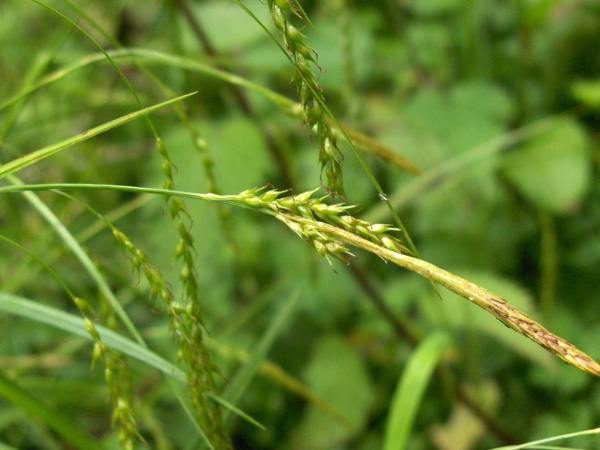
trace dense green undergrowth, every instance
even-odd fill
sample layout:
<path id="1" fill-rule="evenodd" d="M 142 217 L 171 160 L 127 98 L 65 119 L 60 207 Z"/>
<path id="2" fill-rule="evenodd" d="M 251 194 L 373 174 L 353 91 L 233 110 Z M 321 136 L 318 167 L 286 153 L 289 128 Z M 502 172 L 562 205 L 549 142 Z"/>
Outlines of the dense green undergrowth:
<path id="1" fill-rule="evenodd" d="M 600 119 L 600 8 L 595 1 L 487 2 L 416 0 L 411 2 L 321 1 L 40 1 L 4 0 L 0 10 L 0 449 L 98 448 L 431 449 L 449 450 L 490 449 L 564 435 L 561 448 L 598 448 L 599 398 L 600 321 L 597 266 L 600 261 L 600 201 L 598 134 Z"/>

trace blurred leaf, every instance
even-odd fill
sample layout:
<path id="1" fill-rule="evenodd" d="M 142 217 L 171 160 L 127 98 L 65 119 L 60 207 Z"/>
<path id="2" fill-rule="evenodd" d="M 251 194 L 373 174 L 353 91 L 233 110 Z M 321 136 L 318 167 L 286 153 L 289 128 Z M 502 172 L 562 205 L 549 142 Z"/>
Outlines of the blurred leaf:
<path id="1" fill-rule="evenodd" d="M 266 175 L 272 168 L 271 158 L 267 151 L 264 139 L 256 125 L 243 117 L 232 117 L 219 128 L 213 140 L 208 141 L 212 148 L 215 161 L 215 168 L 217 179 L 224 193 L 236 193 L 248 188 L 264 186 L 269 180 Z"/>
<path id="2" fill-rule="evenodd" d="M 597 267 L 600 263 L 600 236 L 591 236 L 585 239 L 581 244 L 570 249 L 571 251 L 565 257 L 566 261 L 570 264 L 581 270 L 585 270 L 588 267 Z"/>
<path id="3" fill-rule="evenodd" d="M 20 450 L 15 447 L 10 446 L 2 443 L 0 443 L 0 450 Z"/>
<path id="4" fill-rule="evenodd" d="M 507 92 L 494 83 L 487 81 L 463 81 L 455 85 L 450 92 L 450 99 L 454 108 L 468 110 L 478 115 L 490 119 L 495 119 L 501 123 L 506 123 L 514 115 L 515 109 L 514 100 L 509 96 Z"/>
<path id="5" fill-rule="evenodd" d="M 590 145 L 586 133 L 576 121 L 569 117 L 558 119 L 554 127 L 538 135 L 519 148 L 507 154 L 504 159 L 504 174 L 520 191 L 523 195 L 536 204 L 557 213 L 563 213 L 576 206 L 589 185 L 591 173 L 589 149 Z"/>
<path id="6" fill-rule="evenodd" d="M 485 425 L 480 418 L 471 411 L 467 406 L 459 402 L 455 402 L 451 415 L 448 421 L 443 425 L 434 425 L 431 430 L 432 438 L 436 445 L 438 450 L 469 450 L 473 448 L 479 438 L 486 433 L 486 429 Z M 499 386 L 490 380 L 485 381 L 475 386 L 469 386 L 469 391 L 476 394 L 477 402 L 488 412 L 492 412 L 496 409 L 501 398 L 501 392 Z"/>
<path id="7" fill-rule="evenodd" d="M 327 70 L 320 74 L 319 80 L 326 92 L 332 89 L 339 89 L 342 80 L 347 80 L 347 55 L 343 46 L 349 44 L 340 38 L 341 26 L 340 13 L 314 21 L 316 32 L 312 28 L 304 30 L 311 45 L 317 53 L 319 60 L 327 61 Z M 352 17 L 351 55 L 353 67 L 357 78 L 368 77 L 372 74 L 373 67 L 368 63 L 372 44 L 373 36 L 365 31 L 373 25 L 375 18 L 368 14 L 363 14 Z"/>
<path id="8" fill-rule="evenodd" d="M 210 1 L 199 3 L 193 3 L 195 12 L 207 36 L 210 36 L 213 46 L 220 52 L 228 52 L 246 47 L 260 40 L 268 39 L 265 33 L 248 14 L 233 2 L 222 2 Z M 189 52 L 196 53 L 199 47 L 198 40 L 192 33 L 187 25 L 182 25 L 178 31 L 182 34 L 184 43 Z M 252 7 L 253 13 L 269 28 L 271 24 L 270 16 L 267 8 Z M 235 26 L 224 26 L 224 24 L 235 24 Z M 246 2 L 250 8 L 253 2 Z"/>
<path id="9" fill-rule="evenodd" d="M 596 79 L 594 80 L 582 80 L 574 82 L 571 88 L 573 96 L 576 100 L 591 108 L 600 108 L 600 79 Z"/>
<path id="10" fill-rule="evenodd" d="M 460 0 L 412 0 L 409 4 L 412 11 L 416 14 L 422 16 L 430 16 L 441 15 L 454 12 L 460 9 L 463 2 Z"/>
<path id="11" fill-rule="evenodd" d="M 437 23 L 433 22 L 415 22 L 408 27 L 407 34 L 407 40 L 414 52 L 414 56 L 417 63 L 433 73 L 441 77 L 440 73 L 444 74 L 448 71 L 449 51 L 452 42 L 452 38 L 448 28 Z"/>
<path id="12" fill-rule="evenodd" d="M 330 449 L 344 441 L 348 440 L 363 428 L 369 412 L 369 407 L 372 403 L 374 394 L 372 385 L 363 362 L 349 346 L 339 337 L 335 335 L 330 335 L 322 338 L 318 343 L 305 373 L 305 378 L 308 385 L 312 387 L 315 393 L 328 402 L 348 419 L 348 423 L 345 427 L 337 420 L 326 414 L 321 410 L 311 405 L 303 416 L 301 421 L 294 433 L 292 441 L 295 448 L 304 449 Z"/>
<path id="13" fill-rule="evenodd" d="M 342 262 L 334 261 L 334 266 L 339 273 L 334 272 L 324 259 L 320 258 L 306 242 L 300 241 L 294 242 L 293 237 L 288 235 L 285 229 L 283 233 L 273 237 L 275 246 L 273 261 L 280 269 L 284 268 L 283 273 L 279 276 L 280 280 L 285 276 L 291 284 L 300 288 L 303 293 L 303 299 L 298 306 L 298 310 L 309 315 L 313 324 L 317 324 L 326 327 L 332 326 L 341 318 L 347 316 L 351 306 L 351 301 L 356 294 L 356 285 L 349 272 L 343 268 Z"/>
<path id="14" fill-rule="evenodd" d="M 460 82 L 446 93 L 438 89 L 426 88 L 419 91 L 406 106 L 405 113 L 410 122 L 411 131 L 431 136 L 439 142 L 444 151 L 437 154 L 433 153 L 431 147 L 428 152 L 420 157 L 427 157 L 427 162 L 415 158 L 416 164 L 428 167 L 456 155 L 462 154 L 499 136 L 505 132 L 507 123 L 513 113 L 514 107 L 503 91 L 491 83 Z M 419 147 L 419 142 L 414 143 Z M 412 158 L 409 151 L 408 157 Z"/>

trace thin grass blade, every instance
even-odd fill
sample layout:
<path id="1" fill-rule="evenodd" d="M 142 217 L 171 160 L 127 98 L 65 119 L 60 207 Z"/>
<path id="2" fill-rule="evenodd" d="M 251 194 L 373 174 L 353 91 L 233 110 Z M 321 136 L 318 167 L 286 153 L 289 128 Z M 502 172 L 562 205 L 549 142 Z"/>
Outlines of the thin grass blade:
<path id="1" fill-rule="evenodd" d="M 45 219 L 52 227 L 65 243 L 72 253 L 76 256 L 92 278 L 96 283 L 100 292 L 106 297 L 111 306 L 139 345 L 146 347 L 144 340 L 114 294 L 106 281 L 94 263 L 78 242 L 50 209 L 38 196 L 31 192 L 22 193 L 31 204 Z M 23 184 L 16 176 L 9 176 L 9 180 L 13 183 L 19 185 Z"/>
<path id="2" fill-rule="evenodd" d="M 55 308 L 49 307 L 15 295 L 0 292 L 0 311 L 32 320 L 37 322 L 43 323 L 81 337 L 87 340 L 93 340 L 85 326 L 83 319 Z M 185 383 L 187 379 L 186 375 L 178 368 L 160 356 L 111 330 L 99 325 L 95 325 L 102 341 L 110 347 L 147 365 L 154 368 L 167 375 Z"/>
<path id="3" fill-rule="evenodd" d="M 223 397 L 229 402 L 233 404 L 237 402 L 252 380 L 258 371 L 260 366 L 274 342 L 284 328 L 293 310 L 298 298 L 298 292 L 294 292 L 283 306 L 251 353 L 249 361 L 240 369 L 232 379 Z"/>
<path id="4" fill-rule="evenodd" d="M 600 434 L 600 428 L 595 428 L 572 433 L 564 434 L 530 442 L 521 444 L 498 447 L 491 450 L 510 450 L 533 449 L 541 449 L 558 448 L 540 445 L 563 439 L 568 439 L 581 436 L 589 435 Z M 571 447 L 567 447 L 572 450 L 578 450 Z"/>
<path id="5" fill-rule="evenodd" d="M 33 152 L 0 166 L 0 179 L 5 177 L 57 153 L 66 148 L 76 144 L 133 120 L 151 113 L 163 107 L 191 96 L 195 94 L 194 92 L 154 105 L 110 121 L 57 143 L 43 148 Z"/>
<path id="6" fill-rule="evenodd" d="M 384 450 L 402 450 L 406 448 L 408 438 L 426 388 L 433 374 L 434 369 L 442 357 L 443 351 L 451 345 L 451 338 L 445 333 L 439 332 L 431 335 L 422 342 L 410 358 L 394 395 L 386 427 L 384 446 Z"/>

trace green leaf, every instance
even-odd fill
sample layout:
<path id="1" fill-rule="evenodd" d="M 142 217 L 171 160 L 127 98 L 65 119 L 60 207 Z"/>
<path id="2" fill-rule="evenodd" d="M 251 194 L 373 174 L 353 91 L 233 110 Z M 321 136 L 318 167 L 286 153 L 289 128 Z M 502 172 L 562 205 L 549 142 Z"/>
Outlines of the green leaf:
<path id="1" fill-rule="evenodd" d="M 213 148 L 216 162 L 218 180 L 224 193 L 235 193 L 251 187 L 262 186 L 269 180 L 265 177 L 272 169 L 272 163 L 259 128 L 248 119 L 241 117 L 233 117 L 223 122 L 222 127 L 218 129 L 216 133 L 211 135 L 210 132 L 215 130 L 207 130 L 207 138 Z"/>
<path id="2" fill-rule="evenodd" d="M 315 406 L 311 406 L 303 417 L 294 434 L 293 439 L 297 448 L 329 449 L 343 441 L 349 439 L 363 428 L 368 414 L 368 410 L 373 400 L 373 388 L 366 369 L 363 362 L 346 342 L 336 335 L 331 335 L 323 338 L 317 345 L 305 375 L 308 385 L 312 387 L 314 392 L 343 414 L 347 421 L 345 425 Z"/>
<path id="3" fill-rule="evenodd" d="M 427 337 L 412 354 L 403 373 L 393 398 L 387 422 L 384 443 L 384 450 L 401 450 L 405 448 L 413 424 L 427 386 L 435 368 L 442 356 L 443 351 L 451 345 L 451 340 L 447 334 L 439 332 Z"/>
<path id="4" fill-rule="evenodd" d="M 202 23 L 205 35 L 209 36 L 213 46 L 221 52 L 229 52 L 247 48 L 267 38 L 264 32 L 254 21 L 243 9 L 233 3 L 227 2 L 204 2 L 191 4 L 195 13 L 202 18 Z M 196 52 L 198 47 L 198 38 L 191 30 L 187 23 L 183 23 L 179 30 L 186 49 L 190 53 Z M 251 7 L 253 13 L 264 23 L 268 23 L 270 19 L 268 9 L 264 7 L 258 7 L 251 2 L 245 2 Z M 226 23 L 235 24 L 235 26 L 222 26 Z"/>
<path id="5" fill-rule="evenodd" d="M 463 82 L 446 91 L 435 88 L 423 89 L 410 100 L 404 110 L 410 126 L 409 131 L 420 137 L 414 150 L 408 149 L 407 156 L 421 167 L 426 168 L 454 156 L 459 155 L 499 137 L 505 132 L 507 120 L 512 116 L 514 108 L 510 100 L 503 91 L 493 83 L 473 82 Z M 428 148 L 424 153 L 421 140 L 432 138 L 438 142 L 438 148 Z"/>
<path id="6" fill-rule="evenodd" d="M 458 108 L 471 111 L 477 116 L 481 116 L 487 119 L 496 119 L 499 123 L 507 122 L 513 115 L 515 111 L 515 106 L 513 100 L 508 95 L 506 91 L 494 83 L 481 81 L 463 81 L 455 85 L 448 94 L 454 108 Z"/>
<path id="7" fill-rule="evenodd" d="M 541 133 L 516 150 L 506 155 L 504 162 L 504 174 L 517 188 L 524 196 L 534 203 L 553 212 L 559 213 L 564 212 L 574 207 L 580 200 L 589 185 L 591 173 L 589 149 L 590 145 L 587 135 L 580 125 L 572 118 L 566 117 L 557 120 L 555 126 Z"/>
<path id="8" fill-rule="evenodd" d="M 19 450 L 15 447 L 13 447 L 0 442 L 0 450 Z"/>
<path id="9" fill-rule="evenodd" d="M 462 6 L 461 0 L 413 0 L 410 4 L 411 9 L 417 16 L 428 17 L 437 16 L 457 12 Z"/>
<path id="10" fill-rule="evenodd" d="M 582 80 L 574 82 L 571 87 L 572 93 L 574 98 L 588 107 L 596 109 L 600 108 L 600 78 L 593 80 Z"/>

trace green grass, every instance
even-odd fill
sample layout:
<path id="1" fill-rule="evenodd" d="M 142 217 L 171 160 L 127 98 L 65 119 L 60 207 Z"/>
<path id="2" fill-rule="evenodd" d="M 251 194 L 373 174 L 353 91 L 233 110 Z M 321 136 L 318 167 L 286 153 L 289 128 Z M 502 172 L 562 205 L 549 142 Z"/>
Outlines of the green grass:
<path id="1" fill-rule="evenodd" d="M 594 2 L 408 2 L 249 2 L 4 1 L 0 7 L 0 68 L 0 330 L 0 448 L 160 448 L 387 449 L 596 448 L 599 414 L 597 265 L 600 260 L 597 85 L 600 78 L 600 10 Z"/>

